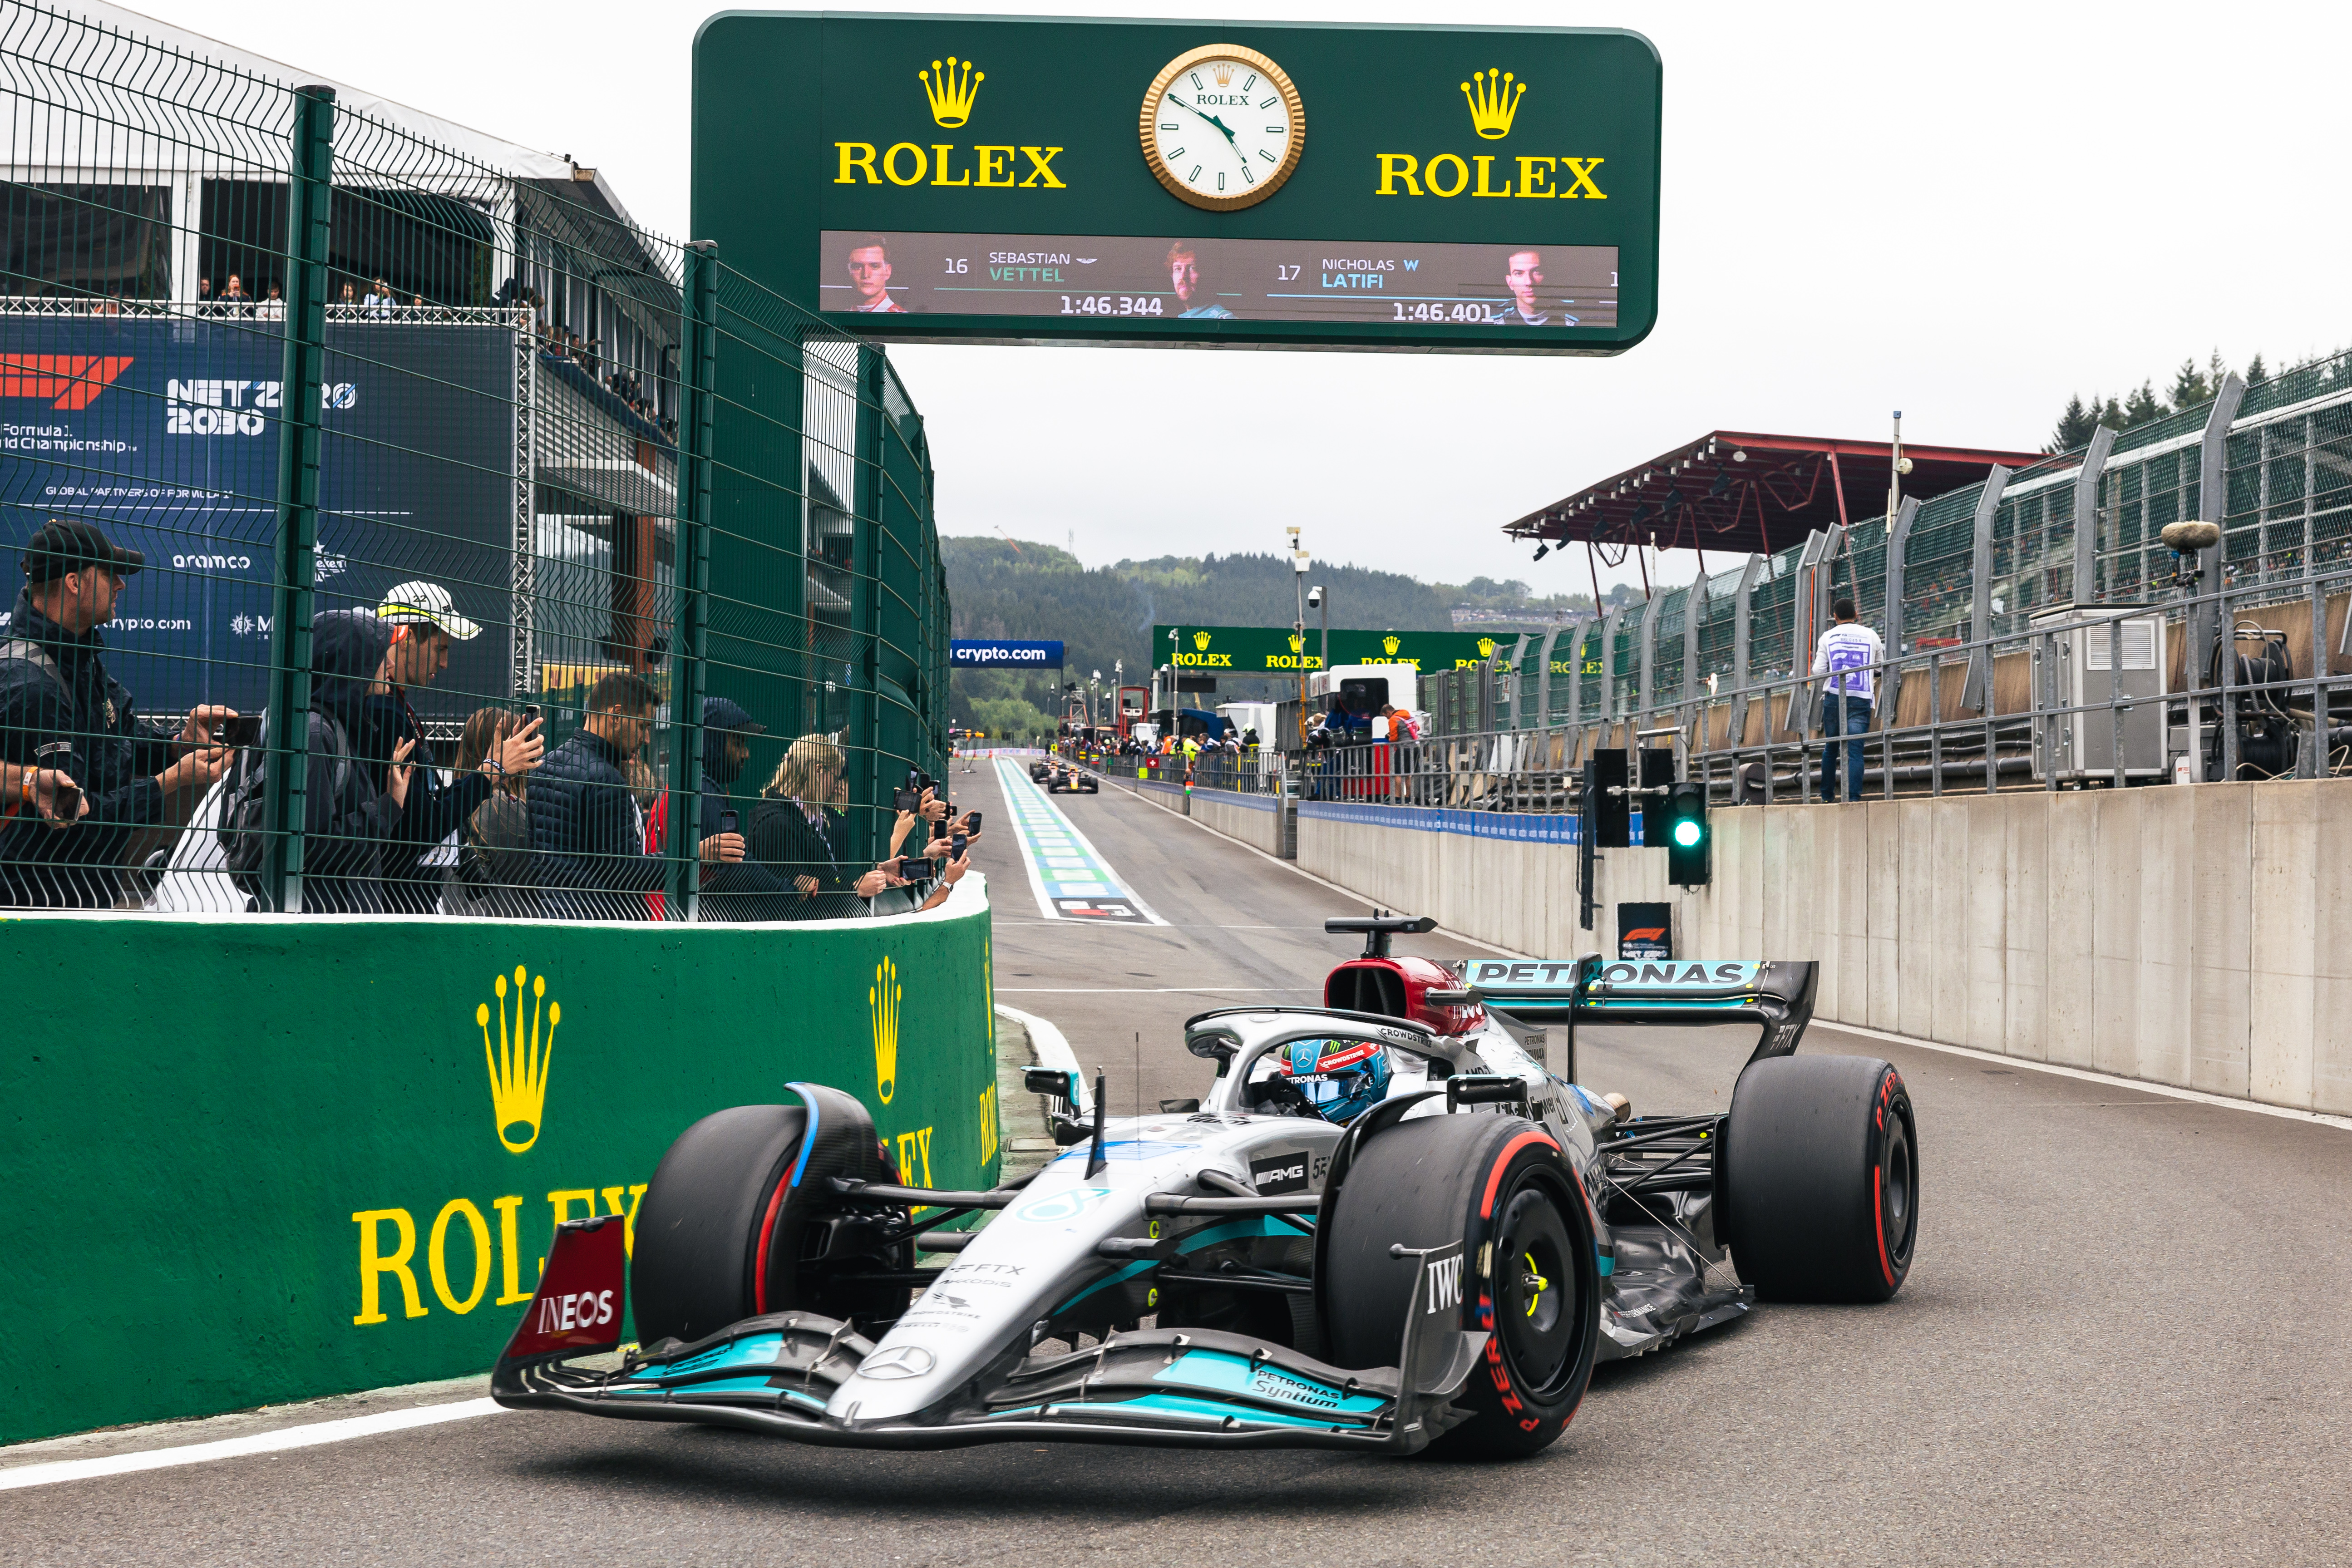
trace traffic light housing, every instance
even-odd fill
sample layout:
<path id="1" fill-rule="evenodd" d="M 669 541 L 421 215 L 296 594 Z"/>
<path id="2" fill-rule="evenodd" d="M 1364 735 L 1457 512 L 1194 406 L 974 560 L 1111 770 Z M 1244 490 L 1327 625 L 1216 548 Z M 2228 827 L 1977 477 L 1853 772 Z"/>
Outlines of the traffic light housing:
<path id="1" fill-rule="evenodd" d="M 1711 833 L 1707 815 L 1706 785 L 1696 780 L 1673 784 L 1665 800 L 1664 841 L 1667 850 L 1668 883 L 1686 887 L 1706 885 L 1711 879 Z"/>

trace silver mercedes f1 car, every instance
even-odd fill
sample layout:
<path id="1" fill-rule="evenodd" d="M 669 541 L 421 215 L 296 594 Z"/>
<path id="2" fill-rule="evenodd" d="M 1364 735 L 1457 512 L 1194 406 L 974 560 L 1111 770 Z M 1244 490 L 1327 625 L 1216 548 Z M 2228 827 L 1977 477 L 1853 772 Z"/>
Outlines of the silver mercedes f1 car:
<path id="1" fill-rule="evenodd" d="M 1224 1007 L 1187 1021 L 1186 1046 L 1215 1067 L 1206 1095 L 1117 1119 L 1071 1075 L 1033 1068 L 1029 1087 L 1051 1097 L 1061 1155 L 1034 1175 L 982 1192 L 903 1185 L 856 1098 L 815 1084 L 791 1085 L 798 1103 L 737 1107 L 699 1120 L 671 1145 L 641 1202 L 631 1259 L 616 1216 L 560 1226 L 539 1289 L 495 1371 L 494 1396 L 506 1406 L 726 1426 L 821 1445 L 920 1449 L 1017 1439 L 1524 1456 L 1554 1441 L 1574 1415 L 1597 1361 L 1642 1354 L 1743 1315 L 1762 1300 L 1883 1301 L 1902 1286 L 1916 1240 L 1916 1116 L 1899 1073 L 1879 1059 L 1793 1055 L 1812 1011 L 1811 963 L 1471 960 L 1457 972 L 1390 951 L 1392 932 L 1429 931 L 1433 921 L 1378 914 L 1327 921 L 1368 945 L 1328 976 L 1321 1007 Z M 1760 1033 L 1724 1114 L 1643 1116 L 1576 1081 L 1576 1033 L 1581 1026 L 1746 1024 Z M 640 1342 L 614 1367 L 579 1363 L 619 1348 L 629 1305 Z"/>

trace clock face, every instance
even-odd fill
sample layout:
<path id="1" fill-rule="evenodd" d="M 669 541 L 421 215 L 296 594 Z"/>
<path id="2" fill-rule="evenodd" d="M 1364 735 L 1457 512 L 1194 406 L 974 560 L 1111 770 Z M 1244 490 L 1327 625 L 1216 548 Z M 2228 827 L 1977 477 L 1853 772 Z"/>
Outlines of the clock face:
<path id="1" fill-rule="evenodd" d="M 1158 180 L 1181 200 L 1208 210 L 1233 210 L 1265 200 L 1288 178 L 1303 151 L 1305 122 L 1302 103 L 1292 81 L 1272 59 L 1255 50 L 1234 45 L 1210 45 L 1183 53 L 1160 72 L 1144 97 L 1139 125 L 1143 153 Z"/>

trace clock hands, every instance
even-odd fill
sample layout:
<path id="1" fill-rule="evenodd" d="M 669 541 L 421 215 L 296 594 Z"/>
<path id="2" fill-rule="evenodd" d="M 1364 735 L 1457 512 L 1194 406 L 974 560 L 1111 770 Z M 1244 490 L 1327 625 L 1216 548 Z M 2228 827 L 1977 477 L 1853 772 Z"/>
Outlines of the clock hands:
<path id="1" fill-rule="evenodd" d="M 1234 133 L 1217 117 L 1202 110 L 1172 95 L 1169 95 L 1163 101 L 1172 101 L 1216 128 L 1226 140 L 1230 149 L 1246 163 L 1246 156 L 1241 153 Z"/>

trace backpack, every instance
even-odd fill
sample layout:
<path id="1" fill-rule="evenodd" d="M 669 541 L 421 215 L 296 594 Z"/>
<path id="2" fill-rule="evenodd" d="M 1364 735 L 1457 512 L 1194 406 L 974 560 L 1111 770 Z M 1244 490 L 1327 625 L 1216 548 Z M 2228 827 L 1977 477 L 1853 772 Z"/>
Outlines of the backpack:
<path id="1" fill-rule="evenodd" d="M 262 894 L 260 873 L 266 861 L 268 840 L 265 819 L 269 731 L 266 716 L 257 747 L 240 751 L 230 773 L 216 834 L 226 868 L 240 890 L 257 900 Z M 310 717 L 323 726 L 333 758 L 330 787 L 336 801 L 341 799 L 352 773 L 352 758 L 345 731 L 335 717 L 313 710 Z"/>

